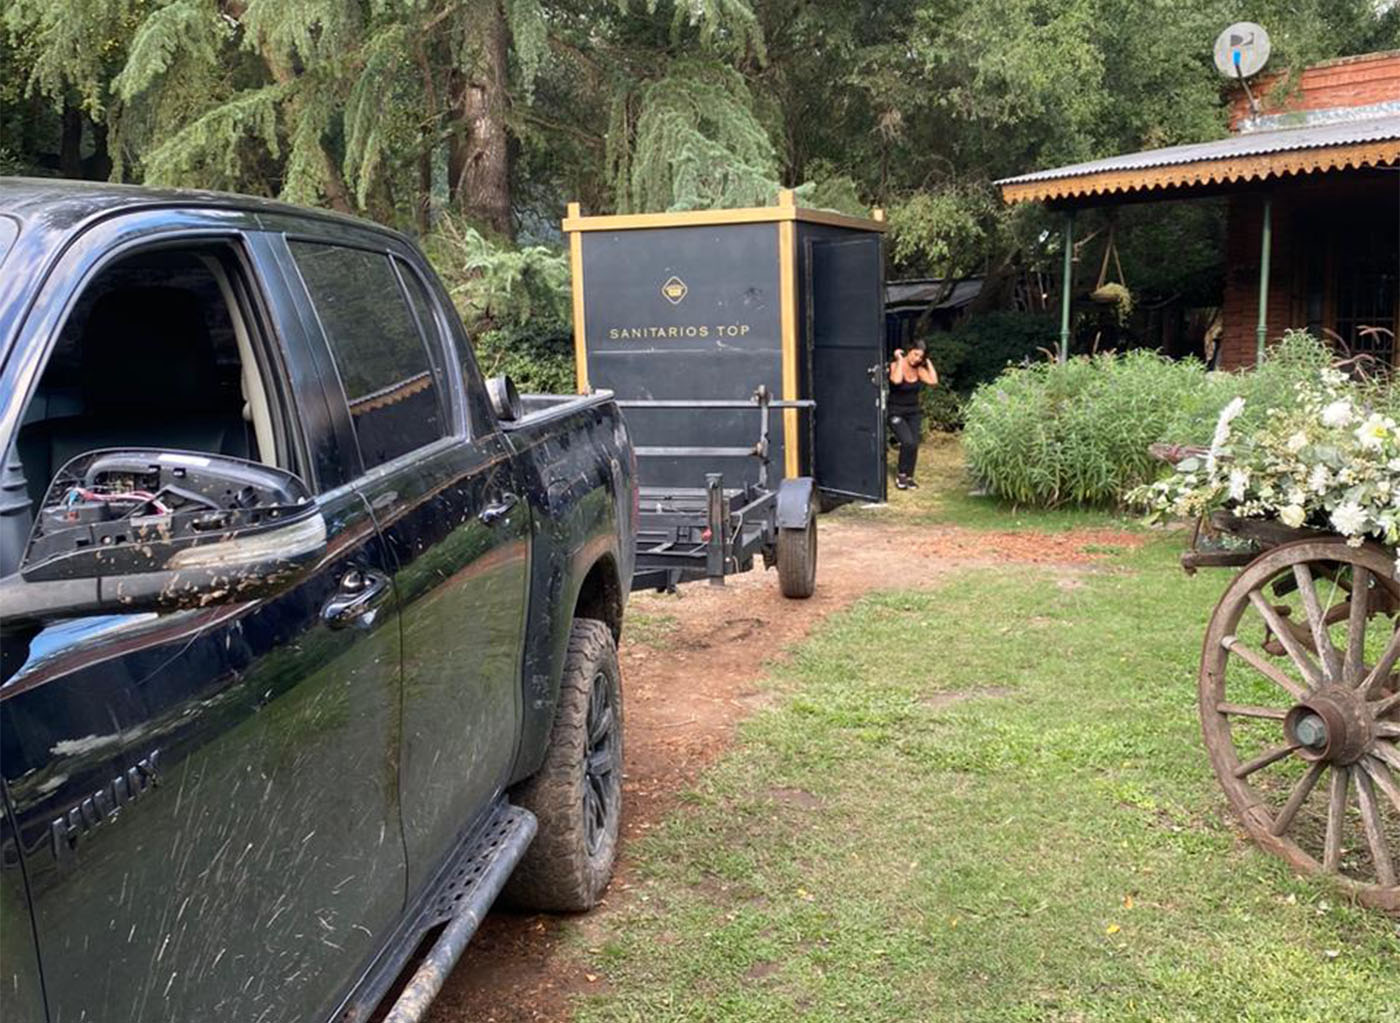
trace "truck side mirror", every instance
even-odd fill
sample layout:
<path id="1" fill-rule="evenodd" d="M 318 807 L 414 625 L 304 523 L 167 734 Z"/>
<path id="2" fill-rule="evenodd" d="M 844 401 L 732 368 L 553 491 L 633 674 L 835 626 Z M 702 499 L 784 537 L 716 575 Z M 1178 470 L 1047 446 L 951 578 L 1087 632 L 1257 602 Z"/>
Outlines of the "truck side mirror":
<path id="1" fill-rule="evenodd" d="M 522 417 L 522 406 L 518 391 L 509 376 L 503 374 L 489 378 L 486 382 L 486 389 L 492 409 L 498 420 L 505 422 L 513 422 Z"/>
<path id="2" fill-rule="evenodd" d="M 90 452 L 69 462 L 55 477 L 38 512 L 17 573 L 0 582 L 0 622 L 30 622 L 94 612 L 130 612 L 190 608 L 273 596 L 305 577 L 326 553 L 326 523 L 306 484 L 289 472 L 236 458 L 201 453 L 148 450 Z"/>

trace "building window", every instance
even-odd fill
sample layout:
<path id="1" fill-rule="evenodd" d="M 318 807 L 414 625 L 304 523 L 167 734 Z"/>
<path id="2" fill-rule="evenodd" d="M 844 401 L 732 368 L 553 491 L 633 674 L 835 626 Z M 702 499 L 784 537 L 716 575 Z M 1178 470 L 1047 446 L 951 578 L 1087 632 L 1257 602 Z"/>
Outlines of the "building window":
<path id="1" fill-rule="evenodd" d="M 1393 239 L 1386 231 L 1363 231 L 1345 232 L 1337 239 L 1336 260 L 1336 314 L 1335 329 L 1341 340 L 1353 354 L 1367 353 L 1383 366 L 1394 366 L 1396 350 L 1395 338 L 1397 303 L 1400 299 L 1400 279 Z"/>

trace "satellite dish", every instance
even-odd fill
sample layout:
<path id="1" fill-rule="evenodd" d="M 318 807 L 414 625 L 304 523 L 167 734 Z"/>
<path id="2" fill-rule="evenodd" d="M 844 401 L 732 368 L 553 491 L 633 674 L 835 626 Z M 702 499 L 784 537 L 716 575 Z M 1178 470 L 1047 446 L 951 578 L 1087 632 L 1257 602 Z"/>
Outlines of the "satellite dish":
<path id="1" fill-rule="evenodd" d="M 1239 22 L 1230 26 L 1221 33 L 1215 42 L 1213 52 L 1215 65 L 1222 75 L 1231 79 L 1242 79 L 1252 77 L 1264 68 L 1270 54 L 1270 41 L 1267 33 L 1260 25 L 1250 22 Z"/>

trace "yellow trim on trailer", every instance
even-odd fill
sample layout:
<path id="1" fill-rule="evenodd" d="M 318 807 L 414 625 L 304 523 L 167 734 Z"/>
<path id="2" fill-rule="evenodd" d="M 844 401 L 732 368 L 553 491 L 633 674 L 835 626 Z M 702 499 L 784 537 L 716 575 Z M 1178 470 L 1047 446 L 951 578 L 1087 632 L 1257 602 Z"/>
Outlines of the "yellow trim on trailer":
<path id="1" fill-rule="evenodd" d="M 570 235 L 570 264 L 574 351 L 576 364 L 576 387 L 579 394 L 586 394 L 589 390 L 584 311 L 582 241 L 581 235 L 576 232 Z M 580 218 L 580 205 L 575 202 L 567 205 L 568 218 L 576 220 Z"/>
<path id="2" fill-rule="evenodd" d="M 874 210 L 871 218 L 858 217 L 831 211 L 799 207 L 792 201 L 785 203 L 782 198 L 792 190 L 783 190 L 777 206 L 714 210 L 685 211 L 670 213 L 630 214 L 583 217 L 578 214 L 578 204 L 569 203 L 569 214 L 563 222 L 563 230 L 567 233 L 693 226 L 701 226 L 800 221 L 867 231 L 884 232 L 887 227 L 881 210 Z"/>
<path id="3" fill-rule="evenodd" d="M 794 218 L 778 219 L 780 328 L 782 393 L 783 400 L 797 400 L 799 396 L 797 329 L 796 231 Z M 784 463 L 785 477 L 791 479 L 800 476 L 797 409 L 783 409 Z M 779 209 L 795 210 L 795 194 L 786 189 L 779 193 Z"/>

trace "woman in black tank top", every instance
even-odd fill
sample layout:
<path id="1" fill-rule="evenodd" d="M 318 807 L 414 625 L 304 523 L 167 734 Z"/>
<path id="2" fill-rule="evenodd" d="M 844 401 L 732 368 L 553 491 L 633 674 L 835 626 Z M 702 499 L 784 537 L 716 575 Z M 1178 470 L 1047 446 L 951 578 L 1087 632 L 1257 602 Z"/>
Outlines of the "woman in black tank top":
<path id="1" fill-rule="evenodd" d="M 915 345 L 908 353 L 898 348 L 889 367 L 889 392 L 887 410 L 890 427 L 899 443 L 898 467 L 896 485 L 900 489 L 916 487 L 915 474 L 922 424 L 919 400 L 921 390 L 926 386 L 935 386 L 938 380 L 937 373 L 927 358 L 922 345 Z"/>

